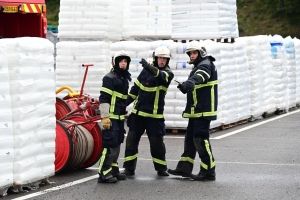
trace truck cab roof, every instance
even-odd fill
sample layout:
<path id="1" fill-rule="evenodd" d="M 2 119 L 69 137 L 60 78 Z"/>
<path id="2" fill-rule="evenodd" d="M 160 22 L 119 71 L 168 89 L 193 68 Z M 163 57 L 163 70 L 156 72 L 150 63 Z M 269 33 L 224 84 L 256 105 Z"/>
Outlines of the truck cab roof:
<path id="1" fill-rule="evenodd" d="M 0 0 L 0 4 L 22 4 L 26 3 L 31 4 L 45 4 L 45 0 Z"/>

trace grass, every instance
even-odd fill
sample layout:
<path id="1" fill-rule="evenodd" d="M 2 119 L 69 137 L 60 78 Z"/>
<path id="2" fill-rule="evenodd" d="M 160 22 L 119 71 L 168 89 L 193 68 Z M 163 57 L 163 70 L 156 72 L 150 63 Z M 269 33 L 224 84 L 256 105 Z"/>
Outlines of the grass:
<path id="1" fill-rule="evenodd" d="M 285 0 L 285 5 L 284 9 L 280 9 L 280 0 L 237 0 L 237 11 L 239 32 L 239 36 L 270 35 L 278 34 L 284 37 L 290 36 L 300 38 L 300 5 L 299 0 Z M 60 0 L 46 0 L 47 8 L 47 17 L 49 25 L 58 26 L 58 20 L 59 6 Z"/>

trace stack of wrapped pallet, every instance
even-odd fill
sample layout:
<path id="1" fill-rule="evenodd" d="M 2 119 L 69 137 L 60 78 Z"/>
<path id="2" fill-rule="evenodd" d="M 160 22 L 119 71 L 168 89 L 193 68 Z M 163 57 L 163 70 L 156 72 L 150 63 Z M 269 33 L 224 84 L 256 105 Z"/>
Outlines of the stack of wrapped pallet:
<path id="1" fill-rule="evenodd" d="M 13 153 L 13 183 L 17 185 L 22 185 L 41 180 L 50 176 L 54 175 L 55 145 L 55 91 L 54 73 L 53 44 L 49 41 L 42 38 L 18 38 L 16 39 L 2 39 L 0 43 L 6 45 L 6 52 L 7 64 L 9 72 L 9 90 L 11 99 L 11 103 L 7 102 L 7 108 L 11 107 L 12 115 L 7 109 L 7 120 L 12 116 L 12 126 L 7 122 L 7 132 L 12 134 L 8 137 L 13 137 L 13 151 L 8 147 L 7 154 Z M 9 145 L 9 139 L 6 144 Z"/>

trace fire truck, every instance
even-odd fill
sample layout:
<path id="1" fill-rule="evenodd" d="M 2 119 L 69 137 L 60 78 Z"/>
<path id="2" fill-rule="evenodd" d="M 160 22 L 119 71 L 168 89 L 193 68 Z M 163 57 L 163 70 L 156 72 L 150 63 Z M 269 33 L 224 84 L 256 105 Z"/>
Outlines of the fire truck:
<path id="1" fill-rule="evenodd" d="M 0 38 L 6 38 L 27 37 L 25 36 L 32 37 L 39 37 L 46 38 L 47 32 L 46 6 L 45 0 L 0 0 Z"/>

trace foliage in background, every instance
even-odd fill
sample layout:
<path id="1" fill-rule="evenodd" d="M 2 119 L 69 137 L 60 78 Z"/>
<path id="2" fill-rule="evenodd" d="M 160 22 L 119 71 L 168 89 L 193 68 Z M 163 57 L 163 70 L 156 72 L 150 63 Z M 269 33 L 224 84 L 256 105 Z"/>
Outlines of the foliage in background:
<path id="1" fill-rule="evenodd" d="M 300 0 L 237 0 L 237 9 L 238 21 L 239 35 L 242 36 L 267 35 L 271 35 L 278 34 L 284 37 L 288 36 L 300 38 Z M 47 8 L 47 17 L 49 25 L 58 26 L 58 20 L 59 6 L 60 0 L 46 0 Z"/>
<path id="2" fill-rule="evenodd" d="M 47 12 L 47 17 L 48 25 L 57 26 L 58 26 L 58 18 L 59 20 L 58 16 L 60 3 L 60 0 L 46 0 Z"/>
<path id="3" fill-rule="evenodd" d="M 282 7 L 282 0 L 237 0 L 237 7 L 238 23 L 240 36 L 269 35 L 279 34 L 284 37 L 290 36 L 300 38 L 300 0 L 284 0 L 284 7 Z"/>

